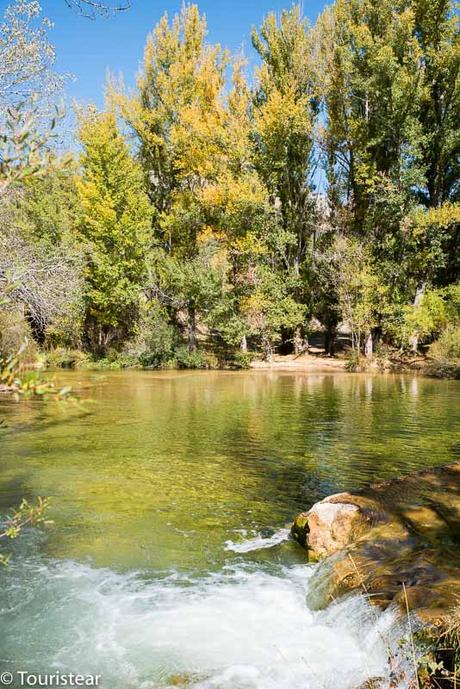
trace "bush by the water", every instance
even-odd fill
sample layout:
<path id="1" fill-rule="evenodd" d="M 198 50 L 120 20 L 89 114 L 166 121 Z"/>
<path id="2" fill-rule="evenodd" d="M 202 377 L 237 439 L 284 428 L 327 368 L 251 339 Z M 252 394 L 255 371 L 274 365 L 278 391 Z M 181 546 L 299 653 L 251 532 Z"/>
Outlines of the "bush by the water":
<path id="1" fill-rule="evenodd" d="M 13 310 L 0 311 L 0 358 L 6 359 L 20 351 L 21 362 L 26 363 L 34 363 L 37 358 L 38 347 L 32 336 L 31 328 L 24 317 L 20 312 Z"/>
<path id="2" fill-rule="evenodd" d="M 442 332 L 438 340 L 433 343 L 429 348 L 429 356 L 431 360 L 427 369 L 429 374 L 438 377 L 444 377 L 460 379 L 460 326 L 447 328 Z"/>
<path id="3" fill-rule="evenodd" d="M 60 368 L 67 369 L 82 368 L 88 362 L 89 358 L 87 354 L 79 350 L 72 350 L 64 348 L 58 348 L 46 351 L 44 355 L 44 364 L 47 369 L 55 369 Z"/>
<path id="4" fill-rule="evenodd" d="M 460 361 L 460 326 L 445 329 L 437 341 L 432 344 L 429 349 L 429 354 L 433 359 L 451 361 Z"/>

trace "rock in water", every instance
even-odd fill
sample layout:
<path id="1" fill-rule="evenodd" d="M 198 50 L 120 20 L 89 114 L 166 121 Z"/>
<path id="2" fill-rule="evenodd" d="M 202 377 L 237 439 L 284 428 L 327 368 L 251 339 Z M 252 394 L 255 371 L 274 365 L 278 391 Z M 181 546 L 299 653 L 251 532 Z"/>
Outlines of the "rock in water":
<path id="1" fill-rule="evenodd" d="M 353 504 L 335 503 L 326 500 L 313 506 L 309 513 L 308 520 L 309 528 L 308 545 L 310 550 L 318 557 L 330 554 L 342 549 L 354 541 L 362 527 L 365 519 L 359 507 Z"/>
<path id="2" fill-rule="evenodd" d="M 312 559 L 317 559 L 331 554 L 341 550 L 352 543 L 368 529 L 371 528 L 372 522 L 368 509 L 365 513 L 362 506 L 355 503 L 352 495 L 347 493 L 335 494 L 317 503 L 307 512 L 303 512 L 296 517 L 292 529 L 292 535 L 301 545 L 307 548 Z"/>
<path id="3" fill-rule="evenodd" d="M 460 462 L 423 471 L 396 479 L 372 485 L 354 493 L 341 493 L 327 497 L 296 517 L 292 529 L 292 535 L 308 552 L 309 559 L 326 559 L 318 577 L 328 570 L 327 585 L 321 583 L 328 599 L 357 588 L 365 591 L 373 601 L 385 607 L 392 602 L 415 609 L 424 618 L 433 617 L 457 604 L 460 597 Z"/>

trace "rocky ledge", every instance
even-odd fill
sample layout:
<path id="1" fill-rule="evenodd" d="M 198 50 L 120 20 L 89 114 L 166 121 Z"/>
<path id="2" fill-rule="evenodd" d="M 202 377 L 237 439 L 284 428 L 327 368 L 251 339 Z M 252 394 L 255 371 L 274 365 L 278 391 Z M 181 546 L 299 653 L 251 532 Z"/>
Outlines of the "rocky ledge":
<path id="1" fill-rule="evenodd" d="M 384 607 L 393 601 L 409 607 L 427 621 L 439 619 L 460 603 L 460 461 L 450 465 L 420 472 L 394 480 L 375 484 L 354 493 L 341 493 L 328 497 L 297 516 L 292 527 L 292 535 L 307 551 L 309 559 L 323 561 L 316 574 L 315 594 L 319 605 L 347 591 L 361 589 L 375 602 Z"/>

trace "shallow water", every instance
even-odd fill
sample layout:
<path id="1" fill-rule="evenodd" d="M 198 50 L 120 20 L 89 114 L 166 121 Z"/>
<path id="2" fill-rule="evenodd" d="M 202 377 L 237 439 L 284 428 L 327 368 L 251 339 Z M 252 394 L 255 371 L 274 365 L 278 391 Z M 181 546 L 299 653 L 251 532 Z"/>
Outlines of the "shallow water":
<path id="1" fill-rule="evenodd" d="M 316 613 L 308 609 L 305 602 L 311 568 L 304 565 L 304 553 L 287 538 L 286 526 L 295 513 L 328 494 L 456 459 L 460 456 L 459 383 L 401 376 L 251 372 L 128 372 L 58 374 L 59 381 L 71 383 L 82 399 L 80 405 L 0 400 L 0 415 L 9 425 L 0 436 L 0 500 L 3 513 L 23 496 L 46 495 L 52 497 L 50 516 L 56 523 L 44 533 L 30 532 L 13 546 L 13 563 L 1 575 L 0 608 L 0 658 L 5 669 L 58 670 L 101 673 L 104 688 L 164 687 L 187 680 L 198 689 L 308 689 L 356 687 L 369 676 L 386 675 L 387 648 L 382 640 L 394 621 L 392 612 L 379 616 L 358 596 Z"/>

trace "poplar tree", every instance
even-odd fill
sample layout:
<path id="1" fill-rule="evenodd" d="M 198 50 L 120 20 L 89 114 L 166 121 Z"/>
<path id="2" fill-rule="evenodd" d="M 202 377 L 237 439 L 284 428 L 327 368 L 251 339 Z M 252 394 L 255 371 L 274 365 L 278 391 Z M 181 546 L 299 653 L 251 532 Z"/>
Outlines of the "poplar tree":
<path id="1" fill-rule="evenodd" d="M 206 43 L 207 23 L 195 5 L 185 6 L 170 24 L 166 13 L 147 40 L 142 68 L 137 85 L 137 93 L 134 98 L 125 97 L 112 88 L 112 97 L 138 139 L 140 159 L 148 185 L 149 196 L 154 209 L 153 231 L 156 242 L 164 250 L 163 261 L 172 258 L 176 275 L 184 263 L 183 279 L 179 278 L 181 298 L 175 299 L 173 294 L 166 295 L 171 315 L 179 324 L 181 319 L 178 309 L 186 313 L 189 350 L 195 350 L 197 341 L 197 312 L 201 305 L 206 309 L 214 291 L 214 280 L 210 283 L 205 278 L 210 272 L 210 266 L 197 259 L 209 236 L 207 219 L 202 196 L 203 190 L 215 180 L 223 154 L 223 126 L 225 117 L 223 95 L 228 56 L 218 45 L 212 46 Z M 171 269 L 162 270 L 154 270 L 155 279 L 161 281 L 161 275 L 171 275 Z M 174 284 L 157 285 L 160 292 L 174 291 Z M 195 282 L 191 277 L 188 263 L 193 263 L 198 271 Z M 183 289 L 187 284 L 191 285 L 187 293 Z"/>
<path id="2" fill-rule="evenodd" d="M 81 155 L 82 177 L 78 185 L 81 212 L 79 231 L 86 255 L 84 300 L 86 313 L 85 328 L 90 347 L 97 353 L 104 354 L 109 346 L 119 346 L 133 331 L 138 317 L 139 305 L 146 273 L 146 255 L 150 242 L 151 209 L 144 188 L 142 172 L 139 165 L 135 162 L 124 139 L 119 132 L 114 114 L 110 112 L 98 113 L 92 110 L 82 115 L 79 131 L 80 140 L 83 150 Z"/>
<path id="3" fill-rule="evenodd" d="M 372 354 L 374 335 L 385 330 L 387 322 L 399 319 L 408 300 L 415 298 L 420 285 L 420 270 L 412 260 L 417 235 L 410 220 L 418 205 L 416 190 L 425 188 L 425 168 L 423 158 L 424 132 L 420 117 L 421 106 L 425 93 L 423 53 L 417 34 L 416 16 L 413 4 L 404 0 L 386 0 L 376 3 L 371 0 L 336 0 L 333 6 L 325 11 L 319 21 L 318 30 L 320 68 L 323 74 L 323 95 L 326 112 L 326 124 L 322 139 L 326 159 L 333 227 L 337 232 L 354 234 L 364 246 L 379 284 L 374 293 L 391 295 L 391 302 L 379 297 L 362 342 L 368 353 Z"/>
<path id="4" fill-rule="evenodd" d="M 290 297 L 300 303 L 305 302 L 309 291 L 308 274 L 314 248 L 316 204 L 314 192 L 314 176 L 317 164 L 317 150 L 315 144 L 315 129 L 319 108 L 317 74 L 314 65 L 312 32 L 302 15 L 300 5 L 295 5 L 289 10 L 284 10 L 279 18 L 273 13 L 267 15 L 259 31 L 253 30 L 252 43 L 263 61 L 256 74 L 257 83 L 254 95 L 254 133 L 256 166 L 266 184 L 279 220 L 270 241 L 273 257 L 279 269 L 280 289 L 284 284 L 285 298 Z M 302 350 L 305 333 L 297 329 L 293 338 L 296 351 Z M 297 326 L 302 326 L 303 317 L 293 319 Z M 305 309 L 289 309 L 290 313 L 304 313 Z"/>
<path id="5" fill-rule="evenodd" d="M 299 273 L 301 264 L 310 248 L 315 225 L 311 220 L 314 212 L 313 175 L 315 164 L 314 128 L 319 109 L 317 77 L 313 62 L 312 37 L 306 21 L 302 16 L 300 6 L 296 6 L 282 12 L 279 19 L 273 12 L 266 17 L 259 31 L 253 30 L 252 37 L 253 45 L 261 57 L 262 65 L 256 72 L 257 84 L 254 96 L 254 117 L 257 166 L 271 193 L 273 203 L 279 208 L 284 232 L 284 267 Z"/>
<path id="6" fill-rule="evenodd" d="M 416 34 L 421 48 L 424 73 L 424 87 L 419 116 L 423 132 L 422 159 L 425 171 L 425 184 L 420 190 L 421 201 L 428 211 L 425 216 L 419 216 L 417 226 L 425 238 L 425 246 L 436 240 L 441 250 L 431 275 L 425 276 L 425 282 L 431 278 L 437 285 L 445 285 L 458 278 L 460 271 L 460 259 L 458 249 L 460 237 L 460 40 L 458 6 L 451 0 L 414 0 Z"/>
<path id="7" fill-rule="evenodd" d="M 404 213 L 408 206 L 404 195 L 410 195 L 412 186 L 423 184 L 423 167 L 420 160 L 423 131 L 417 118 L 423 93 L 422 54 L 415 32 L 415 15 L 407 0 L 386 0 L 376 3 L 371 0 L 336 0 L 335 4 L 324 13 L 320 21 L 320 49 L 324 60 L 321 66 L 323 74 L 324 98 L 327 114 L 327 127 L 325 131 L 324 142 L 330 165 L 330 181 L 333 186 L 339 184 L 335 197 L 347 204 L 352 213 L 353 229 L 359 234 L 386 232 L 397 217 L 383 217 L 380 202 L 401 193 L 394 204 Z"/>

